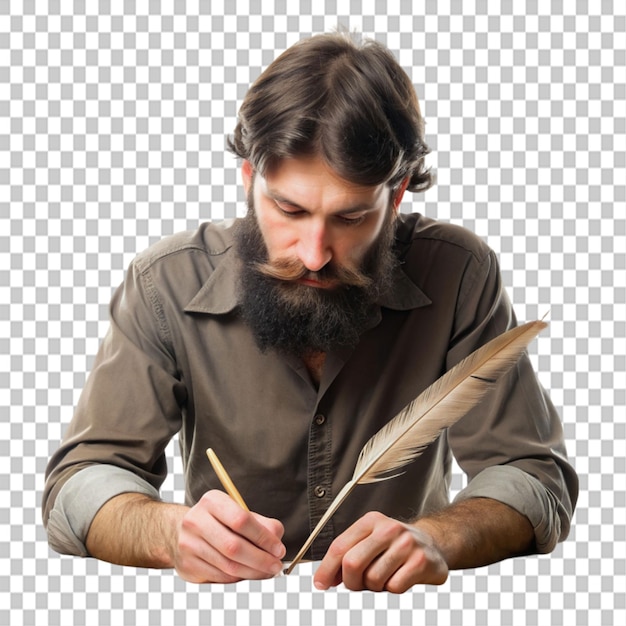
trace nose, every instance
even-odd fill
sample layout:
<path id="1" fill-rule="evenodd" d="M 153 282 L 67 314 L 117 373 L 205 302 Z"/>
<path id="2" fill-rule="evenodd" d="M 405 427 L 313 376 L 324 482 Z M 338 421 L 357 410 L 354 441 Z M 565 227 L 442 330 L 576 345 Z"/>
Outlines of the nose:
<path id="1" fill-rule="evenodd" d="M 299 239 L 298 252 L 298 256 L 300 260 L 309 271 L 314 272 L 319 271 L 328 264 L 332 257 L 332 252 L 327 229 L 324 224 L 313 224 L 310 222 L 303 225 L 302 233 Z"/>

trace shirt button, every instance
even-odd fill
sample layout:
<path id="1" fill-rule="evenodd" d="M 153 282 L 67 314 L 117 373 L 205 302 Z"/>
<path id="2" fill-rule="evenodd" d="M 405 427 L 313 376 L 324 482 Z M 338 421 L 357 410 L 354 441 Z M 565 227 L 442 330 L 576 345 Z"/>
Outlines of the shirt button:
<path id="1" fill-rule="evenodd" d="M 317 416 L 316 414 L 315 421 L 316 425 L 320 426 L 325 423 L 326 419 L 324 415 L 320 414 L 318 414 Z"/>
<path id="2" fill-rule="evenodd" d="M 315 495 L 319 498 L 323 498 L 325 496 L 326 492 L 326 490 L 321 486 L 319 485 L 315 487 L 314 491 Z"/>

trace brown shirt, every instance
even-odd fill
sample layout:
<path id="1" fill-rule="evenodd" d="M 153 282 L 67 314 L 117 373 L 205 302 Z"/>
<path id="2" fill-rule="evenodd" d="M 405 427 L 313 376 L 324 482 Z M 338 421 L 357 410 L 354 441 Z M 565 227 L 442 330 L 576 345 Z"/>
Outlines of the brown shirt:
<path id="1" fill-rule="evenodd" d="M 178 432 L 183 457 L 187 504 L 194 504 L 207 490 L 221 487 L 204 454 L 207 446 L 215 449 L 251 510 L 282 520 L 289 557 L 294 555 L 340 488 L 350 479 L 361 446 L 412 399 L 468 353 L 517 323 L 501 283 L 495 254 L 478 238 L 464 229 L 416 215 L 402 216 L 395 237 L 401 263 L 389 293 L 373 313 L 370 326 L 354 350 L 341 349 L 327 353 L 318 385 L 302 361 L 270 352 L 263 354 L 238 313 L 237 282 L 239 261 L 232 246 L 232 227 L 204 223 L 198 230 L 166 238 L 135 258 L 111 304 L 111 322 L 62 445 L 50 461 L 44 498 L 44 517 L 52 546 L 61 551 L 85 554 L 80 546 L 93 515 L 106 499 L 124 491 L 156 492 L 166 476 L 165 447 Z M 470 482 L 460 497 L 488 496 L 503 501 L 528 516 L 535 528 L 537 551 L 546 552 L 567 535 L 577 492 L 576 474 L 567 462 L 560 420 L 525 355 L 485 401 L 445 433 L 396 479 L 357 487 L 316 541 L 309 556 L 321 559 L 333 538 L 366 512 L 374 509 L 406 521 L 447 504 L 452 453 Z"/>

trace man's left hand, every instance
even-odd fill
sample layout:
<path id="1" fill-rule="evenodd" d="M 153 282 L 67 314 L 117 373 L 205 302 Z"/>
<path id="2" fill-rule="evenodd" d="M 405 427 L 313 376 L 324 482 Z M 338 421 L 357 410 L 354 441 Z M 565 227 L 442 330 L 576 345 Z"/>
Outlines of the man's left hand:
<path id="1" fill-rule="evenodd" d="M 444 583 L 448 576 L 448 567 L 441 553 L 430 535 L 414 526 L 397 521 L 377 512 L 371 512 L 364 516 L 333 541 L 314 576 L 315 587 L 324 590 L 342 583 L 350 590 L 388 591 L 394 593 L 402 593 L 417 583 L 439 585 Z"/>

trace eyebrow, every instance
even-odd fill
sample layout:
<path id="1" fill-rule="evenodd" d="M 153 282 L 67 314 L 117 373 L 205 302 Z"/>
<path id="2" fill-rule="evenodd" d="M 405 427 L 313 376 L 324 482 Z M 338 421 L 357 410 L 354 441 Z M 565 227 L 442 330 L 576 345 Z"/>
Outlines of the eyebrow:
<path id="1" fill-rule="evenodd" d="M 279 192 L 268 187 L 267 188 L 266 195 L 278 203 L 283 203 L 305 212 L 310 212 L 310 209 L 306 208 L 291 200 L 285 197 Z M 353 213 L 368 212 L 377 209 L 369 203 L 360 203 L 352 206 L 340 209 L 332 214 L 335 215 L 348 215 Z"/>

